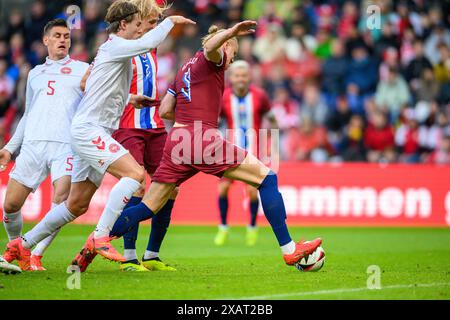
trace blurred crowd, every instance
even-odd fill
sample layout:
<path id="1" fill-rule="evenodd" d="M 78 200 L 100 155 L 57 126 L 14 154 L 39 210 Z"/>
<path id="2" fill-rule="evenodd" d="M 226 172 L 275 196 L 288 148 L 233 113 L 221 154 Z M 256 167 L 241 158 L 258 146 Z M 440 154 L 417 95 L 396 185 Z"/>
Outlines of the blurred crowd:
<path id="1" fill-rule="evenodd" d="M 164 92 L 179 66 L 192 56 L 201 46 L 201 38 L 212 23 L 225 28 L 243 19 L 253 19 L 259 21 L 255 36 L 240 39 L 239 58 L 251 63 L 254 84 L 263 87 L 269 96 L 280 128 L 282 159 L 293 161 L 335 162 L 350 161 L 450 164 L 450 27 L 450 2 L 417 0 L 404 1 L 384 0 L 361 1 L 339 0 L 317 1 L 299 0 L 174 0 L 168 14 L 183 14 L 197 21 L 197 25 L 175 29 L 168 40 L 158 48 L 159 64 L 158 74 L 160 90 Z M 109 1 L 91 0 L 30 1 L 21 7 L 0 7 L 9 10 L 0 24 L 0 147 L 8 140 L 24 110 L 26 79 L 29 70 L 46 59 L 46 49 L 41 42 L 42 28 L 48 20 L 57 17 L 69 19 L 78 29 L 73 29 L 71 56 L 75 59 L 91 62 L 98 48 L 107 37 L 103 20 Z M 81 7 L 81 20 L 73 14 L 71 4 Z M 373 8 L 376 15 L 369 15 Z"/>

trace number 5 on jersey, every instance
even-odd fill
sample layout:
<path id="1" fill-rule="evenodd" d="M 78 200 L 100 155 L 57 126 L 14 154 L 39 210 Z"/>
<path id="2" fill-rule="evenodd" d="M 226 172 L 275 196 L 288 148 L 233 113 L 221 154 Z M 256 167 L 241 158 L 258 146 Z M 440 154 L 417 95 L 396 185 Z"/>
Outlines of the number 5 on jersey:
<path id="1" fill-rule="evenodd" d="M 57 82 L 53 80 L 49 80 L 51 81 L 48 81 L 48 86 L 47 95 L 54 95 L 55 91 L 54 87 L 52 85 L 56 83 Z"/>

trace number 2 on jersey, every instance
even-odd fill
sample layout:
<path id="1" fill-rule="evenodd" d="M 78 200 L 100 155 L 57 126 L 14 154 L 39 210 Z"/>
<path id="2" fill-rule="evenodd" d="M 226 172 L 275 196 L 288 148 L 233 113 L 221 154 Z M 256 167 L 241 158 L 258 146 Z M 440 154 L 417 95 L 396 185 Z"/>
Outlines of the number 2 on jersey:
<path id="1" fill-rule="evenodd" d="M 183 82 L 185 85 L 186 86 L 181 89 L 181 92 L 188 102 L 191 102 L 191 88 L 190 83 L 191 79 L 190 72 L 190 68 L 184 73 L 183 78 Z"/>
<path id="2" fill-rule="evenodd" d="M 55 91 L 54 87 L 50 86 L 55 83 L 57 82 L 53 80 L 49 80 L 51 81 L 48 81 L 48 88 L 47 95 L 54 95 Z"/>

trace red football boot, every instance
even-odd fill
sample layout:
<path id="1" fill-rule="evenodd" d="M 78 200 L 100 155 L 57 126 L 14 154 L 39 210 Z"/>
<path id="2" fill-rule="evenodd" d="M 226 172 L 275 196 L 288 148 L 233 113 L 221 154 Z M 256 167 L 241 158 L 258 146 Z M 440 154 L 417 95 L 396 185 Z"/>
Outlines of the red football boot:
<path id="1" fill-rule="evenodd" d="M 320 246 L 322 242 L 322 238 L 318 238 L 311 241 L 302 241 L 304 240 L 299 241 L 296 245 L 295 251 L 291 254 L 284 254 L 283 257 L 287 265 L 293 265 L 297 262 L 299 261 L 306 256 L 312 253 Z"/>

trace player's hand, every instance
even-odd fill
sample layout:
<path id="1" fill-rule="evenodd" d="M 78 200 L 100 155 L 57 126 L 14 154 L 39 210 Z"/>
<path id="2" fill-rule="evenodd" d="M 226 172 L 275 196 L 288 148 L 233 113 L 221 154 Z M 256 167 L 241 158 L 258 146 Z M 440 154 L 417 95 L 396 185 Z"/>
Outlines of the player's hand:
<path id="1" fill-rule="evenodd" d="M 7 165 L 11 160 L 12 156 L 10 152 L 9 151 L 5 149 L 1 149 L 0 152 L 0 172 L 5 170 L 7 166 Z"/>
<path id="2" fill-rule="evenodd" d="M 252 34 L 255 32 L 255 27 L 257 26 L 257 22 L 252 20 L 246 20 L 239 23 L 238 23 L 231 28 L 231 33 L 233 37 L 238 36 L 243 36 L 247 35 Z"/>
<path id="3" fill-rule="evenodd" d="M 168 17 L 174 24 L 178 24 L 187 25 L 189 24 L 194 25 L 197 23 L 192 20 L 189 19 L 182 16 L 170 16 Z"/>
<path id="4" fill-rule="evenodd" d="M 136 108 L 139 109 L 151 106 L 157 101 L 145 95 L 135 95 L 131 94 L 129 102 L 131 104 Z"/>

